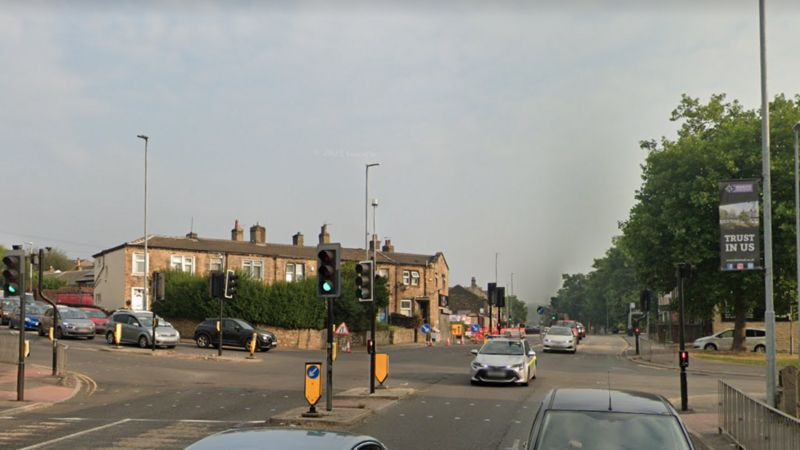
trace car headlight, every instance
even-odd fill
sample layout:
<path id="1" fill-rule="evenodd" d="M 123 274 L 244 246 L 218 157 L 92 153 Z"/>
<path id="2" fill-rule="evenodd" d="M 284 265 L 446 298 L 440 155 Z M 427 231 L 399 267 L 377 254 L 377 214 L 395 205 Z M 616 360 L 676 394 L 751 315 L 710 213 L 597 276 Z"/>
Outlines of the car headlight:
<path id="1" fill-rule="evenodd" d="M 515 364 L 511 366 L 511 368 L 516 370 L 520 370 L 524 368 L 524 363 L 518 363 L 520 364 Z"/>
<path id="2" fill-rule="evenodd" d="M 471 366 L 472 366 L 473 369 L 480 369 L 485 367 L 485 365 L 477 362 L 472 362 Z"/>

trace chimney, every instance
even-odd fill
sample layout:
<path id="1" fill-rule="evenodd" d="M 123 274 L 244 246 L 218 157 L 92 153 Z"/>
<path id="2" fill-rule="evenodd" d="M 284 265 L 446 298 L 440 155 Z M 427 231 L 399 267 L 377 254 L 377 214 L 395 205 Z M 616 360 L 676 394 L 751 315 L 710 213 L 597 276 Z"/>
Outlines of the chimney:
<path id="1" fill-rule="evenodd" d="M 80 257 L 77 257 L 76 260 L 76 269 L 74 270 L 81 270 L 81 261 Z"/>
<path id="2" fill-rule="evenodd" d="M 330 243 L 330 235 L 328 232 L 327 228 L 327 224 L 325 224 L 321 227 L 321 231 L 319 235 L 319 243 L 322 244 L 326 243 Z"/>
<path id="3" fill-rule="evenodd" d="M 250 229 L 250 242 L 258 244 L 266 244 L 266 232 L 265 227 L 261 226 L 257 221 L 257 224 L 252 226 Z"/>
<path id="4" fill-rule="evenodd" d="M 198 235 L 196 232 L 192 231 L 191 231 L 185 235 L 187 238 L 196 240 L 198 239 Z"/>
<path id="5" fill-rule="evenodd" d="M 382 249 L 383 252 L 394 252 L 394 247 L 391 243 L 391 241 L 390 239 L 386 239 Z"/>
<path id="6" fill-rule="evenodd" d="M 374 234 L 373 233 L 372 238 L 369 242 L 369 251 L 372 252 L 374 251 L 375 245 L 378 241 L 378 238 L 376 234 Z"/>
<path id="7" fill-rule="evenodd" d="M 231 239 L 234 241 L 243 241 L 243 230 L 240 225 L 238 219 L 235 221 L 235 225 L 234 227 L 231 231 Z"/>
<path id="8" fill-rule="evenodd" d="M 476 279 L 474 276 L 471 279 L 471 287 L 473 288 L 477 288 L 477 284 Z"/>
<path id="9" fill-rule="evenodd" d="M 299 232 L 294 235 L 293 234 L 292 241 L 294 246 L 304 247 L 304 237 L 302 233 Z"/>

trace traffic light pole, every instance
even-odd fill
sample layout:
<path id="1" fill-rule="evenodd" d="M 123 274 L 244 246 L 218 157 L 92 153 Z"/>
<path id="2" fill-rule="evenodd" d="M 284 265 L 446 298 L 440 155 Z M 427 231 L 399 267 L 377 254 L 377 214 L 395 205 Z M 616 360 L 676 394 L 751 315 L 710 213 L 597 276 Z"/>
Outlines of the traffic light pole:
<path id="1" fill-rule="evenodd" d="M 326 298 L 327 308 L 326 335 L 326 348 L 327 352 L 326 361 L 326 411 L 332 411 L 333 402 L 332 398 L 333 380 L 333 298 L 329 297 Z"/>
<path id="2" fill-rule="evenodd" d="M 684 314 L 684 276 L 686 275 L 687 265 L 684 263 L 679 263 L 677 270 L 678 279 L 679 309 L 679 350 L 681 353 L 685 351 Z M 681 401 L 681 411 L 688 411 L 688 392 L 686 368 L 684 364 L 680 364 L 680 379 Z"/>
<path id="3" fill-rule="evenodd" d="M 223 338 L 223 299 L 221 296 L 219 299 L 220 310 L 219 317 L 219 335 L 218 352 L 218 356 L 222 356 Z"/>
<path id="4" fill-rule="evenodd" d="M 376 362 L 375 358 L 376 350 L 376 310 L 375 305 L 376 301 L 375 288 L 376 256 L 377 243 L 373 233 L 373 243 L 372 268 L 370 276 L 371 297 L 370 308 L 371 336 L 371 344 L 368 349 L 370 353 L 369 393 L 374 395 L 375 389 L 375 366 Z M 373 225 L 373 232 L 374 230 L 374 223 Z"/>
<path id="5" fill-rule="evenodd" d="M 38 255 L 38 297 L 46 301 L 52 306 L 54 315 L 54 326 L 59 323 L 58 313 L 58 309 L 54 301 L 47 297 L 43 293 L 43 272 L 44 250 L 40 248 Z M 58 376 L 58 340 L 55 334 L 55 327 L 53 331 L 52 350 L 52 376 Z"/>
<path id="6" fill-rule="evenodd" d="M 19 294 L 20 302 L 19 315 L 20 313 L 19 351 L 17 382 L 17 401 L 24 401 L 25 367 L 25 320 L 26 314 L 25 309 L 25 294 L 26 290 L 24 268 L 26 264 L 24 253 L 20 260 L 20 275 L 19 279 L 20 287 Z"/>

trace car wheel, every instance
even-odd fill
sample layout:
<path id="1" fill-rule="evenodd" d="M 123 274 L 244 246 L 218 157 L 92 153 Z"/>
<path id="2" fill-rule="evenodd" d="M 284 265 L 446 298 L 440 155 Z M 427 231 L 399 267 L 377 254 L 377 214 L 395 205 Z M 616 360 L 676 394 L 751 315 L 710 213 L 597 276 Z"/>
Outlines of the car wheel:
<path id="1" fill-rule="evenodd" d="M 704 345 L 704 350 L 709 351 L 715 351 L 717 350 L 717 346 L 715 344 L 711 343 Z"/>
<path id="2" fill-rule="evenodd" d="M 144 336 L 140 336 L 138 340 L 138 344 L 140 348 L 147 348 L 148 346 L 148 341 L 147 337 L 143 335 Z"/>
<path id="3" fill-rule="evenodd" d="M 200 334 L 196 337 L 195 342 L 196 340 L 196 345 L 200 348 L 206 348 L 210 346 L 210 339 L 208 335 L 204 334 Z"/>
<path id="4" fill-rule="evenodd" d="M 470 384 L 474 386 L 479 385 L 479 382 L 475 380 L 470 379 Z"/>
<path id="5" fill-rule="evenodd" d="M 754 351 L 755 352 L 761 353 L 765 353 L 766 350 L 764 345 L 763 345 L 760 344 L 755 346 Z"/>
<path id="6" fill-rule="evenodd" d="M 87 338 L 88 340 L 92 340 L 96 337 L 93 335 L 89 336 Z"/>
<path id="7" fill-rule="evenodd" d="M 173 345 L 168 345 L 167 348 L 169 349 L 173 349 L 177 346 Z"/>
<path id="8" fill-rule="evenodd" d="M 38 335 L 40 336 L 44 336 L 45 334 L 43 328 L 40 326 L 38 329 Z"/>
<path id="9" fill-rule="evenodd" d="M 113 345 L 115 343 L 114 336 L 112 332 L 107 332 L 106 335 L 106 341 L 109 345 Z"/>
<path id="10" fill-rule="evenodd" d="M 62 339 L 63 337 L 63 335 L 61 327 L 57 327 L 55 331 L 55 337 L 58 339 Z"/>
<path id="11" fill-rule="evenodd" d="M 526 376 L 525 381 L 521 384 L 524 386 L 529 386 L 530 374 L 530 369 L 529 367 L 526 371 Z"/>

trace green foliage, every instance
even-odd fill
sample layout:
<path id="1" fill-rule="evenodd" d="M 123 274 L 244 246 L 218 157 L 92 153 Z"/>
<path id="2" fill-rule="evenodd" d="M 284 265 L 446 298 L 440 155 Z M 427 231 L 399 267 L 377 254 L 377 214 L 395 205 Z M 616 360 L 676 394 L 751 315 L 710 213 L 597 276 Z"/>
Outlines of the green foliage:
<path id="1" fill-rule="evenodd" d="M 55 270 L 68 271 L 75 270 L 75 262 L 68 257 L 64 251 L 56 248 L 54 248 L 44 252 L 43 268 L 48 271 L 51 266 Z"/>
<path id="2" fill-rule="evenodd" d="M 513 324 L 523 323 L 527 322 L 528 310 L 526 303 L 520 300 L 514 295 L 507 296 L 507 300 L 509 307 L 509 322 Z"/>
<path id="3" fill-rule="evenodd" d="M 282 282 L 266 285 L 262 281 L 253 279 L 241 272 L 236 300 L 223 300 L 223 315 L 241 318 L 253 323 L 292 329 L 308 328 L 323 329 L 326 318 L 325 301 L 316 297 L 316 279 L 312 278 L 290 283 Z M 168 318 L 181 318 L 197 320 L 220 316 L 219 300 L 209 298 L 209 277 L 168 270 L 165 274 L 166 290 L 165 300 L 155 304 L 156 312 Z M 344 320 L 352 331 L 366 330 L 369 326 L 368 311 L 369 304 L 358 302 L 355 296 L 355 264 L 344 264 L 342 276 L 343 292 L 342 298 L 334 300 L 334 321 L 339 324 Z M 388 292 L 385 279 L 380 279 L 376 284 L 378 301 L 376 307 L 388 305 Z"/>
<path id="4" fill-rule="evenodd" d="M 45 275 L 42 280 L 42 289 L 53 290 L 66 286 L 66 281 L 61 278 L 57 277 L 47 276 Z M 33 285 L 38 287 L 38 273 L 34 273 L 33 280 Z"/>

